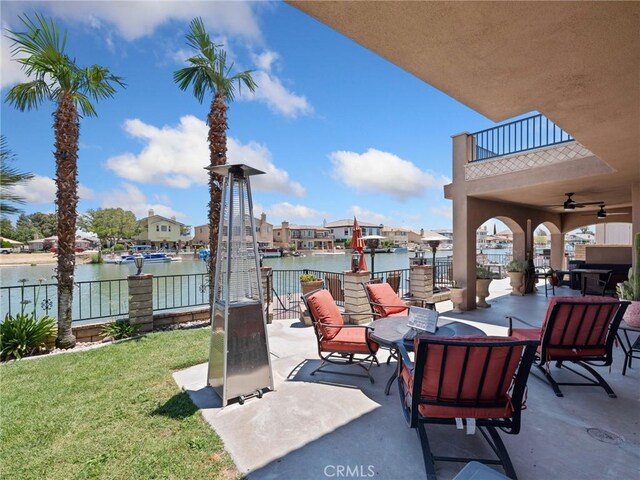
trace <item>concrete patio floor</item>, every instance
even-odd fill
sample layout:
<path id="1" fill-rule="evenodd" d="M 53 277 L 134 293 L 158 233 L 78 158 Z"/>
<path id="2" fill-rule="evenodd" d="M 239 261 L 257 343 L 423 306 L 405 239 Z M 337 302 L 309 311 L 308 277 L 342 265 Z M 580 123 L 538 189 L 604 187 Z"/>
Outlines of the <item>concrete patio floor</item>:
<path id="1" fill-rule="evenodd" d="M 378 355 L 381 366 L 372 368 L 375 385 L 365 378 L 319 372 L 312 377 L 308 374 L 319 365 L 314 332 L 295 320 L 277 320 L 268 327 L 275 389 L 261 398 L 248 399 L 244 405 L 233 403 L 222 409 L 220 399 L 206 384 L 206 363 L 173 374 L 177 384 L 188 393 L 206 420 L 220 436 L 239 470 L 251 479 L 276 479 L 376 478 L 385 479 L 424 478 L 425 474 L 420 445 L 416 432 L 408 428 L 403 417 L 395 383 L 389 396 L 384 395 L 384 387 L 396 364 L 385 365 L 386 349 Z M 556 398 L 548 384 L 533 375 L 529 377 L 527 407 L 523 412 L 520 435 L 502 435 L 520 480 L 545 479 L 570 479 L 595 480 L 640 478 L 640 361 L 622 377 L 623 351 L 617 346 L 613 367 L 598 369 L 619 397 L 612 400 L 601 388 L 563 387 L 564 398 Z M 534 325 L 541 325 L 547 303 L 543 290 L 523 297 L 509 296 L 508 279 L 493 282 L 489 299 L 492 308 L 456 314 L 450 312 L 451 302 L 437 304 L 442 317 L 455 318 L 465 322 L 478 322 L 487 333 L 505 332 L 505 314 L 515 315 Z M 433 451 L 462 456 L 486 456 L 491 453 L 479 433 L 471 437 L 451 426 L 427 426 Z M 436 462 L 438 479 L 453 479 L 463 464 Z M 556 288 L 556 295 L 576 295 L 569 288 Z M 556 376 L 563 379 L 561 370 Z"/>

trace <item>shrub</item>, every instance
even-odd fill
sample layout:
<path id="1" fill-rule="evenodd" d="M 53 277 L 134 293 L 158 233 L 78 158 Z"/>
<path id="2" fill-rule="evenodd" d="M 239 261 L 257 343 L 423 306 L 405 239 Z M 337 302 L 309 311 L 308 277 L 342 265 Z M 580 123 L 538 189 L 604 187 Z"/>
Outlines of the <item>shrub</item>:
<path id="1" fill-rule="evenodd" d="M 116 243 L 113 247 L 113 251 L 124 251 L 125 249 L 124 245 L 122 244 Z"/>
<path id="2" fill-rule="evenodd" d="M 303 282 L 307 282 L 320 281 L 321 279 L 310 273 L 305 273 L 300 276 L 300 282 L 305 283 Z"/>
<path id="3" fill-rule="evenodd" d="M 129 338 L 136 335 L 139 329 L 137 325 L 131 325 L 128 320 L 117 320 L 114 322 L 106 324 L 101 330 L 101 334 L 106 337 L 112 337 L 116 340 L 120 339 Z"/>
<path id="4" fill-rule="evenodd" d="M 476 269 L 476 278 L 479 279 L 492 279 L 493 275 L 491 271 L 487 268 L 483 266 L 477 264 Z"/>
<path id="5" fill-rule="evenodd" d="M 521 272 L 523 273 L 527 271 L 528 265 L 526 261 L 522 260 L 515 260 L 515 259 L 511 261 L 506 265 L 506 271 L 509 272 Z"/>
<path id="6" fill-rule="evenodd" d="M 56 335 L 57 331 L 56 322 L 52 317 L 45 315 L 37 319 L 34 313 L 27 313 L 21 312 L 14 316 L 7 314 L 4 321 L 0 326 L 0 359 L 3 360 L 14 358 L 18 359 L 38 352 L 47 350 L 47 341 Z"/>
<path id="7" fill-rule="evenodd" d="M 89 263 L 92 264 L 100 264 L 104 263 L 104 260 L 100 252 L 93 254 L 90 257 Z"/>

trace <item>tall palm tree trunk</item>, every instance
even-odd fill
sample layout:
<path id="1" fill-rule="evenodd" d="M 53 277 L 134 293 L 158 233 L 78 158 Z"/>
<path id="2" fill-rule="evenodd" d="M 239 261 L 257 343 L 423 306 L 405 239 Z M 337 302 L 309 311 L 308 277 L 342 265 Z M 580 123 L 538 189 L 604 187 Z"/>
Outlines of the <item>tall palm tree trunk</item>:
<path id="1" fill-rule="evenodd" d="M 76 341 L 71 329 L 72 315 L 74 270 L 75 264 L 75 239 L 78 196 L 77 195 L 77 148 L 79 137 L 79 126 L 77 109 L 70 94 L 63 94 L 60 98 L 54 117 L 57 196 L 56 194 L 57 214 L 58 255 L 57 267 L 58 289 L 58 334 L 55 345 L 60 348 L 70 348 L 74 346 Z"/>
<path id="2" fill-rule="evenodd" d="M 208 117 L 208 122 L 209 128 L 208 139 L 210 150 L 210 165 L 215 166 L 224 165 L 226 162 L 226 131 L 228 127 L 227 122 L 227 106 L 222 92 L 218 90 L 214 97 Z M 209 170 L 209 187 L 210 191 L 209 214 L 209 221 L 210 233 L 209 237 L 210 249 L 209 263 L 210 281 L 210 304 L 213 305 L 214 292 L 215 264 L 217 256 L 218 234 L 220 215 L 220 209 L 222 197 L 222 185 L 223 177 Z"/>

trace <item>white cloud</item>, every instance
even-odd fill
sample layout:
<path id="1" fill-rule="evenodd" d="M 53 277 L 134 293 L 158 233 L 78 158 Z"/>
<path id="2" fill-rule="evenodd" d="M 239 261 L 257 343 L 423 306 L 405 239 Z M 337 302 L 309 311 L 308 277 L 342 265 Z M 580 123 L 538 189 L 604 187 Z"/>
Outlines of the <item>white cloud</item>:
<path id="1" fill-rule="evenodd" d="M 390 225 L 388 224 L 393 224 L 393 219 L 383 214 L 371 211 L 355 205 L 350 208 L 350 214 L 354 216 L 360 220 L 368 223 Z"/>
<path id="2" fill-rule="evenodd" d="M 250 41 L 258 41 L 262 36 L 254 10 L 256 6 L 248 2 L 213 2 L 197 1 L 193 2 L 159 1 L 154 2 L 140 1 L 120 2 L 102 1 L 104 2 L 54 2 L 42 4 L 44 8 L 48 8 L 55 16 L 84 23 L 101 30 L 108 26 L 114 28 L 120 36 L 129 41 L 150 35 L 159 27 L 173 20 L 188 22 L 197 17 L 202 17 L 208 30 L 235 35 Z"/>
<path id="3" fill-rule="evenodd" d="M 174 216 L 178 218 L 186 217 L 184 213 L 174 210 L 170 206 L 160 203 L 150 203 L 145 195 L 140 189 L 133 185 L 128 183 L 123 183 L 119 188 L 105 193 L 101 195 L 101 208 L 121 208 L 132 211 L 139 219 L 148 216 L 149 209 L 153 209 L 155 214 L 170 218 Z"/>
<path id="4" fill-rule="evenodd" d="M 430 212 L 433 216 L 442 217 L 447 219 L 451 219 L 453 218 L 452 213 L 452 207 L 450 206 L 437 206 L 439 207 L 434 207 L 430 208 Z"/>
<path id="5" fill-rule="evenodd" d="M 251 93 L 248 89 L 243 88 L 238 96 L 238 99 L 245 100 L 255 100 L 265 103 L 272 112 L 283 115 L 286 117 L 295 118 L 301 115 L 309 115 L 313 113 L 313 108 L 304 96 L 298 95 L 290 91 L 284 86 L 279 78 L 265 71 L 259 70 L 252 73 L 252 75 L 257 85 L 255 92 Z"/>
<path id="6" fill-rule="evenodd" d="M 309 219 L 325 216 L 327 214 L 303 205 L 294 205 L 287 202 L 283 202 L 270 206 L 272 207 L 266 209 L 265 213 L 271 216 L 282 218 L 286 220 Z M 258 211 L 254 209 L 254 214 L 260 215 Z"/>
<path id="7" fill-rule="evenodd" d="M 333 165 L 333 173 L 335 178 L 350 187 L 363 191 L 386 193 L 401 200 L 423 195 L 425 190 L 431 188 L 440 188 L 451 181 L 445 175 L 438 178 L 431 173 L 420 170 L 416 165 L 393 154 L 370 148 L 363 154 L 347 151 L 338 151 L 330 153 L 329 157 Z"/>
<path id="8" fill-rule="evenodd" d="M 35 204 L 43 204 L 52 203 L 55 201 L 56 187 L 54 179 L 45 176 L 35 175 L 33 178 L 19 185 L 17 185 L 12 189 L 15 194 L 24 199 L 26 203 Z"/>
<path id="9" fill-rule="evenodd" d="M 127 153 L 109 158 L 106 163 L 107 167 L 123 178 L 143 183 L 159 184 L 177 188 L 187 188 L 195 184 L 207 184 L 208 174 L 203 168 L 209 164 L 209 149 L 207 143 L 208 128 L 205 122 L 189 115 L 181 118 L 177 127 L 167 126 L 159 128 L 136 119 L 125 120 L 124 130 L 132 136 L 143 141 L 145 145 L 139 154 Z M 244 144 L 230 136 L 227 143 L 227 157 L 229 163 L 243 163 L 268 173 L 252 178 L 252 188 L 257 191 L 284 192 L 297 196 L 304 196 L 305 190 L 298 182 L 291 181 L 287 172 L 276 167 L 271 160 L 271 154 L 266 147 L 255 142 Z"/>
<path id="10" fill-rule="evenodd" d="M 80 198 L 80 200 L 90 200 L 95 198 L 95 194 L 93 190 L 79 183 L 78 188 L 78 195 Z"/>
<path id="11" fill-rule="evenodd" d="M 16 185 L 12 190 L 15 194 L 24 199 L 26 203 L 33 204 L 49 204 L 55 202 L 57 187 L 53 178 L 45 176 L 35 175 L 33 178 L 20 185 Z M 78 195 L 83 200 L 94 198 L 94 192 L 89 188 L 79 183 L 78 188 Z"/>
<path id="12" fill-rule="evenodd" d="M 2 34 L 0 40 L 0 69 L 1 73 L 0 78 L 0 89 L 12 86 L 18 83 L 26 82 L 28 78 L 21 68 L 21 66 L 17 61 L 12 58 L 11 51 L 12 42 L 5 36 L 6 31 L 9 26 L 3 22 L 1 26 L 2 28 Z"/>
<path id="13" fill-rule="evenodd" d="M 270 50 L 266 50 L 260 54 L 252 54 L 252 58 L 256 66 L 261 70 L 266 72 L 270 72 L 272 65 L 281 57 L 277 52 Z"/>
<path id="14" fill-rule="evenodd" d="M 232 137 L 229 137 L 227 144 L 228 151 L 227 155 L 229 163 L 244 163 L 265 172 L 265 175 L 257 175 L 251 179 L 251 185 L 253 190 L 266 192 L 287 193 L 294 196 L 301 197 L 305 195 L 305 189 L 300 183 L 290 180 L 287 172 L 276 167 L 271 160 L 271 154 L 266 147 L 255 142 L 251 142 L 244 145 Z"/>

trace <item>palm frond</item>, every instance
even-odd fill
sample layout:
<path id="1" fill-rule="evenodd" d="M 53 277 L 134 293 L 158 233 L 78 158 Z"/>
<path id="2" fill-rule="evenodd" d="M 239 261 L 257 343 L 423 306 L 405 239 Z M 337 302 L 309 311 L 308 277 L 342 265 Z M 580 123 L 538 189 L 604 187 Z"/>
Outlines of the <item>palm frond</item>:
<path id="1" fill-rule="evenodd" d="M 54 93 L 43 79 L 40 79 L 29 82 L 15 85 L 11 88 L 6 97 L 5 101 L 14 106 L 20 111 L 29 110 L 36 108 L 44 101 L 54 98 Z"/>
<path id="2" fill-rule="evenodd" d="M 80 81 L 79 90 L 85 92 L 91 97 L 97 100 L 113 97 L 116 92 L 115 84 L 126 88 L 123 78 L 118 76 L 112 75 L 107 68 L 99 65 L 93 65 L 82 70 L 79 74 Z"/>

